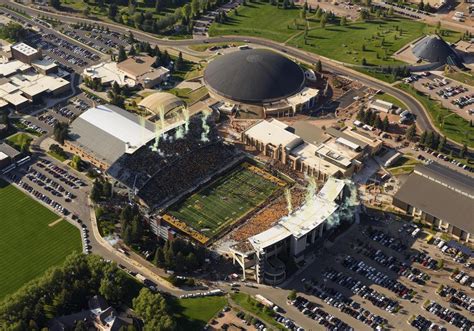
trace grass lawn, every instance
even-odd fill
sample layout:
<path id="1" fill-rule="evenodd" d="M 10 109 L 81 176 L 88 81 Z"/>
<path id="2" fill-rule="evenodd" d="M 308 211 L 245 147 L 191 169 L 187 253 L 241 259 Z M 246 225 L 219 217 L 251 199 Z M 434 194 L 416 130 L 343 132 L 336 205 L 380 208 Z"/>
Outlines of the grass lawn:
<path id="1" fill-rule="evenodd" d="M 470 123 L 465 119 L 457 114 L 453 111 L 443 107 L 439 101 L 432 100 L 428 96 L 421 92 L 416 90 L 413 86 L 403 83 L 397 85 L 397 87 L 405 91 L 416 98 L 420 102 L 422 103 L 425 109 L 427 109 L 430 116 L 433 122 L 438 129 L 449 138 L 461 144 L 466 143 L 468 147 L 474 147 L 474 127 L 470 127 Z"/>
<path id="2" fill-rule="evenodd" d="M 358 22 L 350 23 L 346 26 L 339 26 L 329 25 L 324 29 L 319 27 L 310 30 L 306 42 L 303 35 L 298 36 L 289 42 L 290 45 L 330 58 L 343 62 L 356 65 L 362 65 L 362 61 L 365 57 L 367 65 L 386 65 L 395 66 L 405 64 L 391 57 L 393 54 L 407 44 L 419 37 L 434 32 L 435 28 L 424 23 L 402 18 L 388 18 L 385 20 L 378 20 L 363 22 Z M 444 38 L 449 41 L 455 41 L 459 39 L 462 34 L 450 31 Z"/>
<path id="3" fill-rule="evenodd" d="M 391 95 L 384 93 L 380 94 L 378 94 L 374 96 L 374 99 L 377 99 L 392 103 L 394 105 L 400 108 L 404 109 L 408 109 L 408 108 L 403 102 L 396 98 Z"/>
<path id="4" fill-rule="evenodd" d="M 212 24 L 209 30 L 210 36 L 225 35 L 243 35 L 259 37 L 270 39 L 280 42 L 284 42 L 294 34 L 303 32 L 303 30 L 297 30 L 294 24 L 294 19 L 299 20 L 300 8 L 286 9 L 280 9 L 275 6 L 271 5 L 267 2 L 247 2 L 247 6 L 239 6 L 237 16 L 233 13 L 228 15 L 228 21 L 222 24 L 217 23 Z"/>
<path id="5" fill-rule="evenodd" d="M 207 89 L 203 86 L 193 91 L 192 89 L 188 88 L 174 88 L 170 90 L 166 91 L 173 94 L 185 101 L 188 106 L 189 106 L 200 100 L 202 98 L 208 93 Z"/>
<path id="6" fill-rule="evenodd" d="M 212 296 L 210 297 L 194 298 L 178 299 L 173 305 L 174 314 L 177 319 L 178 329 L 181 330 L 202 330 L 203 328 L 208 322 L 214 316 L 227 305 L 227 299 L 222 296 Z"/>
<path id="7" fill-rule="evenodd" d="M 55 158 L 61 162 L 65 161 L 66 160 L 68 159 L 64 157 L 63 156 L 51 151 L 46 152 L 51 156 Z"/>
<path id="8" fill-rule="evenodd" d="M 26 144 L 29 145 L 32 140 L 32 138 L 29 134 L 23 133 L 18 133 L 14 135 L 7 138 L 7 142 L 15 148 L 20 151 L 21 151 L 21 147 Z"/>
<path id="9" fill-rule="evenodd" d="M 474 86 L 474 77 L 473 75 L 469 73 L 459 72 L 454 72 L 446 74 L 446 76 L 455 80 L 466 84 L 472 86 Z"/>
<path id="10" fill-rule="evenodd" d="M 386 169 L 391 172 L 391 174 L 395 176 L 409 173 L 414 169 L 416 165 L 420 163 L 417 159 L 403 156 L 404 157 L 400 157 L 390 168 Z"/>
<path id="11" fill-rule="evenodd" d="M 268 309 L 264 309 L 262 305 L 257 302 L 257 301 L 247 294 L 243 293 L 235 293 L 231 295 L 231 299 L 238 305 L 243 309 L 257 316 L 262 320 L 268 324 L 280 330 L 284 330 L 283 326 L 274 320 L 273 315 L 273 311 Z"/>
<path id="12" fill-rule="evenodd" d="M 51 266 L 61 264 L 72 251 L 82 251 L 79 231 L 73 226 L 63 220 L 52 226 L 47 225 L 61 218 L 16 188 L 0 180 L 0 250 L 2 254 L 0 261 L 0 301 L 6 295 L 15 291 L 29 281 L 39 276 Z"/>
<path id="13" fill-rule="evenodd" d="M 239 165 L 227 174 L 221 177 L 213 183 L 190 196 L 186 199 L 172 206 L 168 211 L 169 214 L 191 226 L 193 229 L 200 232 L 208 237 L 212 237 L 228 225 L 239 219 L 258 206 L 266 200 L 281 187 L 277 184 L 265 178 L 261 175 L 241 165 Z"/>

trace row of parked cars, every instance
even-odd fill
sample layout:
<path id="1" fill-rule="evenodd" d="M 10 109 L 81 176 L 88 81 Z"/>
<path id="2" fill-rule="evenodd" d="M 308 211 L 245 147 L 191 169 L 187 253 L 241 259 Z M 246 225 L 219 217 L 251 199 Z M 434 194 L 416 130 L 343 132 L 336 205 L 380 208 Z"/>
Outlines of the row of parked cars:
<path id="1" fill-rule="evenodd" d="M 66 194 L 72 197 L 71 193 L 66 191 L 64 187 L 55 181 L 49 178 L 43 174 L 30 167 L 26 176 L 31 182 L 35 183 L 40 186 L 45 190 L 49 192 L 53 195 L 62 198 Z"/>
<path id="2" fill-rule="evenodd" d="M 53 115 L 46 113 L 39 116 L 38 115 L 38 119 L 46 124 L 51 127 L 54 127 L 59 121 Z"/>
<path id="3" fill-rule="evenodd" d="M 404 252 L 407 248 L 407 247 L 401 240 L 390 235 L 380 230 L 374 229 L 368 229 L 367 232 L 367 236 L 372 240 L 378 243 L 399 253 L 404 253 Z"/>
<path id="4" fill-rule="evenodd" d="M 444 87 L 437 91 L 436 92 L 437 95 L 445 99 L 456 96 L 463 93 L 468 92 L 468 89 L 465 87 L 461 85 L 457 85 L 459 86 L 448 86 Z"/>
<path id="5" fill-rule="evenodd" d="M 414 291 L 409 288 L 397 280 L 390 277 L 381 271 L 377 271 L 374 267 L 368 265 L 363 261 L 356 259 L 351 256 L 346 256 L 346 258 L 342 261 L 342 265 L 352 271 L 385 288 L 391 291 L 401 298 L 403 299 L 410 300 L 414 297 Z"/>
<path id="6" fill-rule="evenodd" d="M 62 116 L 67 118 L 72 119 L 75 115 L 75 113 L 66 107 L 62 107 L 58 108 L 54 107 L 56 108 L 53 108 L 53 111 Z"/>
<path id="7" fill-rule="evenodd" d="M 358 240 L 358 246 L 356 251 L 376 262 L 380 265 L 385 267 L 398 275 L 403 276 L 414 282 L 418 284 L 423 285 L 428 281 L 430 277 L 425 273 L 416 268 L 412 267 L 406 263 L 400 261 L 394 256 L 389 256 L 379 249 L 377 249 L 371 245 Z"/>
<path id="8" fill-rule="evenodd" d="M 303 328 L 298 326 L 294 321 L 289 318 L 277 313 L 274 314 L 274 319 L 285 327 L 285 329 L 295 331 L 304 331 L 304 329 Z M 256 324 L 257 329 L 260 329 L 260 326 Z"/>
<path id="9" fill-rule="evenodd" d="M 436 292 L 441 296 L 446 298 L 449 300 L 450 304 L 464 308 L 472 314 L 474 314 L 474 298 L 470 296 L 465 292 L 461 290 L 456 289 L 447 285 L 441 285 L 440 289 Z"/>
<path id="10" fill-rule="evenodd" d="M 469 257 L 457 248 L 456 247 L 452 247 L 445 241 L 439 238 L 437 238 L 433 241 L 433 245 L 437 246 L 437 248 L 441 250 L 442 253 L 449 256 L 454 260 L 452 261 L 462 264 L 468 262 Z"/>
<path id="11" fill-rule="evenodd" d="M 410 325 L 416 329 L 421 331 L 436 330 L 440 331 L 444 331 L 447 329 L 445 328 L 440 328 L 438 325 L 431 321 L 421 315 L 417 315 L 411 320 Z"/>
<path id="12" fill-rule="evenodd" d="M 19 122 L 24 125 L 27 130 L 30 130 L 35 132 L 41 135 L 46 133 L 46 131 L 41 128 L 35 124 L 34 124 L 29 121 L 25 119 L 21 118 L 20 120 L 19 118 Z"/>
<path id="13" fill-rule="evenodd" d="M 75 176 L 70 174 L 67 170 L 55 165 L 51 161 L 44 159 L 40 158 L 38 164 L 37 162 L 38 167 L 43 168 L 55 178 L 56 178 L 70 187 L 74 189 L 78 189 L 78 188 L 86 185 L 82 180 Z"/>
<path id="14" fill-rule="evenodd" d="M 38 191 L 28 184 L 21 180 L 17 182 L 19 186 L 34 196 L 39 200 L 50 206 L 57 211 L 62 214 L 66 216 L 70 213 L 70 212 L 59 203 L 53 200 L 42 193 Z"/>
<path id="15" fill-rule="evenodd" d="M 433 270 L 437 270 L 438 268 L 438 260 L 435 259 L 426 253 L 424 252 L 416 252 L 410 256 L 410 261 L 418 263 L 427 268 Z"/>
<path id="16" fill-rule="evenodd" d="M 348 289 L 354 294 L 360 297 L 369 301 L 374 305 L 379 308 L 387 311 L 391 313 L 396 313 L 400 308 L 399 302 L 393 299 L 389 298 L 383 294 L 367 286 L 362 284 L 362 282 L 357 280 L 350 276 L 346 275 L 341 272 L 331 268 L 324 271 L 323 276 L 325 279 L 330 280 L 338 284 L 343 287 Z"/>
<path id="17" fill-rule="evenodd" d="M 342 312 L 360 321 L 373 329 L 379 328 L 386 324 L 387 320 L 378 315 L 372 313 L 368 310 L 360 306 L 359 303 L 347 297 L 340 292 L 333 288 L 328 287 L 314 280 L 305 284 L 310 287 L 311 293 L 326 303 L 338 309 Z"/>
<path id="18" fill-rule="evenodd" d="M 458 328 L 464 331 L 468 331 L 472 330 L 473 322 L 458 312 L 449 309 L 442 306 L 436 302 L 432 301 L 428 301 L 424 306 L 427 311 L 437 316 L 441 319 Z"/>
<path id="19" fill-rule="evenodd" d="M 417 145 L 414 150 L 421 150 L 433 156 L 451 163 L 461 168 L 471 172 L 474 172 L 474 167 L 471 167 L 458 161 L 454 159 L 449 156 L 421 145 Z M 420 154 L 418 158 L 421 160 L 426 159 L 421 155 Z M 422 158 L 419 157 L 422 156 Z"/>
<path id="20" fill-rule="evenodd" d="M 295 300 L 290 303 L 305 315 L 319 323 L 321 326 L 326 328 L 326 330 L 351 331 L 355 329 L 335 316 L 325 311 L 316 304 L 301 296 L 298 296 Z"/>

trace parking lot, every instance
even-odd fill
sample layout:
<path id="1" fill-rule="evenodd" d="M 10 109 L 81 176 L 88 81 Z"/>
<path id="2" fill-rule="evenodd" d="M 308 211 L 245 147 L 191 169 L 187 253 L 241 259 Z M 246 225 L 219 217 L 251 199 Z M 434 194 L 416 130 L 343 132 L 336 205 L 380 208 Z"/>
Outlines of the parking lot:
<path id="1" fill-rule="evenodd" d="M 66 167 L 46 158 L 39 158 L 38 160 L 15 169 L 7 174 L 6 177 L 34 197 L 34 198 L 64 217 L 73 221 L 76 225 L 82 229 L 82 236 L 86 253 L 90 253 L 90 248 L 89 231 L 87 225 L 83 223 L 83 219 L 87 218 L 83 215 L 88 215 L 88 184 Z"/>
<path id="2" fill-rule="evenodd" d="M 410 329 L 409 325 L 420 330 L 427 330 L 432 323 L 448 330 L 462 329 L 469 330 L 473 325 L 471 314 L 474 308 L 474 292 L 471 286 L 473 279 L 470 275 L 473 266 L 468 257 L 455 248 L 446 246 L 441 240 L 433 238 L 428 245 L 424 231 L 412 224 L 401 221 L 373 220 L 366 219 L 361 225 L 354 226 L 335 246 L 329 247 L 322 252 L 316 252 L 317 256 L 315 261 L 285 287 L 299 291 L 299 297 L 290 304 L 299 311 L 303 318 L 313 319 L 316 328 L 318 324 L 330 330 L 393 328 L 399 330 Z"/>
<path id="3" fill-rule="evenodd" d="M 98 26 L 97 27 L 81 25 L 63 25 L 63 33 L 81 43 L 89 46 L 103 53 L 117 53 L 119 45 L 127 48 L 131 47 L 127 40 L 128 37 L 113 31 L 107 30 Z"/>
<path id="4" fill-rule="evenodd" d="M 468 120 L 474 119 L 474 89 L 458 82 L 435 75 L 431 74 L 429 75 L 415 75 L 404 80 L 407 82 L 413 84 L 416 89 L 430 95 L 430 97 L 441 102 L 443 106 L 451 110 L 460 116 Z"/>

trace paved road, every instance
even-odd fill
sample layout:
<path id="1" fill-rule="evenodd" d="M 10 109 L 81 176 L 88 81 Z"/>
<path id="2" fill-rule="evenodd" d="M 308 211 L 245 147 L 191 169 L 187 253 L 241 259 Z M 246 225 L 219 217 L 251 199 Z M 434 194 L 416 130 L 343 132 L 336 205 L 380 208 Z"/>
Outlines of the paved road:
<path id="1" fill-rule="evenodd" d="M 184 47 L 192 45 L 198 45 L 206 43 L 223 42 L 238 42 L 251 43 L 260 46 L 266 47 L 286 54 L 304 62 L 310 63 L 314 63 L 320 59 L 323 64 L 325 70 L 356 80 L 376 90 L 380 89 L 404 102 L 407 106 L 417 117 L 417 124 L 421 130 L 429 130 L 437 132 L 437 128 L 435 128 L 423 106 L 413 97 L 387 83 L 383 82 L 344 66 L 342 63 L 282 44 L 269 40 L 255 37 L 235 36 L 226 36 L 197 39 L 175 40 L 161 39 L 151 34 L 135 29 L 115 24 L 109 23 L 62 14 L 56 14 L 48 11 L 47 15 L 60 20 L 66 23 L 79 23 L 81 22 L 106 26 L 112 31 L 125 34 L 132 30 L 135 37 L 143 41 L 166 47 Z M 20 8 L 30 15 L 34 16 L 45 13 L 44 11 L 29 7 L 7 0 L 0 0 L 0 3 L 7 3 L 11 6 Z M 448 139 L 447 149 L 452 148 L 458 150 L 461 145 Z"/>

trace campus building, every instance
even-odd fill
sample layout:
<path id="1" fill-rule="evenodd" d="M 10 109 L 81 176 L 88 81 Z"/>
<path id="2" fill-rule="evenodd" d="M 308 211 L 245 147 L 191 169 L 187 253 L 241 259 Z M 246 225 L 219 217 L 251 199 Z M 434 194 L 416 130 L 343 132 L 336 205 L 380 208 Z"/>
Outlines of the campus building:
<path id="1" fill-rule="evenodd" d="M 266 116 L 288 116 L 315 106 L 319 95 L 319 90 L 305 86 L 305 74 L 299 65 L 285 57 L 273 51 L 262 49 L 248 49 L 238 51 L 217 57 L 209 63 L 204 72 L 204 82 L 211 96 L 216 100 L 227 105 L 236 111 L 250 111 L 260 113 Z"/>
<path id="2" fill-rule="evenodd" d="M 365 149 L 348 139 L 342 138 L 333 139 L 332 137 L 322 136 L 322 138 L 311 141 L 303 138 L 296 134 L 294 129 L 282 122 L 274 119 L 260 121 L 246 130 L 242 132 L 241 137 L 242 142 L 249 146 L 253 147 L 264 155 L 280 162 L 288 166 L 295 171 L 299 171 L 322 180 L 326 180 L 330 177 L 350 177 L 354 172 L 359 170 L 362 166 L 362 160 L 365 155 Z M 312 127 L 314 131 L 319 130 L 315 127 Z"/>
<path id="3" fill-rule="evenodd" d="M 65 148 L 69 151 L 79 156 L 101 170 L 105 171 L 118 159 L 124 154 L 131 154 L 147 143 L 155 137 L 154 124 L 141 118 L 118 107 L 111 105 L 101 105 L 89 109 L 72 122 L 69 135 L 70 139 L 65 141 Z"/>
<path id="4" fill-rule="evenodd" d="M 103 86 L 110 86 L 115 82 L 120 86 L 126 85 L 132 88 L 134 87 L 151 88 L 159 84 L 168 78 L 170 73 L 169 69 L 162 67 L 154 68 L 153 65 L 155 61 L 153 57 L 147 56 L 132 56 L 127 59 L 118 63 L 113 61 L 103 62 L 85 69 L 82 75 L 90 79 L 99 80 Z"/>
<path id="5" fill-rule="evenodd" d="M 393 198 L 393 205 L 399 208 L 408 214 L 420 219 L 424 222 L 452 235 L 460 240 L 468 242 L 474 242 L 474 224 L 473 220 L 474 212 L 474 180 L 473 178 L 442 166 L 437 163 L 432 163 L 428 165 L 417 165 L 406 181 L 397 192 Z"/>
<path id="6" fill-rule="evenodd" d="M 353 193 L 349 188 L 346 181 L 333 178 L 329 178 L 321 190 L 309 201 L 289 215 L 284 217 L 268 229 L 247 239 L 247 241 L 239 243 L 231 247 L 230 251 L 234 264 L 238 264 L 242 269 L 243 279 L 254 277 L 257 282 L 275 285 L 284 281 L 287 276 L 286 264 L 281 258 L 290 259 L 295 263 L 303 262 L 306 254 L 310 253 L 319 240 L 341 217 L 340 215 L 350 215 L 349 219 L 354 219 L 354 206 L 347 202 Z"/>
<path id="7" fill-rule="evenodd" d="M 58 67 L 53 61 L 41 58 L 41 52 L 23 43 L 8 46 L 11 51 L 2 53 L 3 57 L 0 63 L 0 108 L 11 108 L 17 111 L 27 107 L 32 104 L 40 104 L 45 98 L 52 97 L 56 97 L 70 90 L 70 82 L 66 80 L 58 75 Z"/>
<path id="8" fill-rule="evenodd" d="M 186 105 L 183 100 L 170 93 L 162 92 L 158 92 L 148 95 L 142 100 L 138 103 L 138 107 L 143 110 L 145 110 L 153 116 L 149 120 L 155 120 L 160 119 L 160 116 L 163 116 L 165 120 L 169 121 L 174 119 L 181 114 L 181 110 Z"/>

